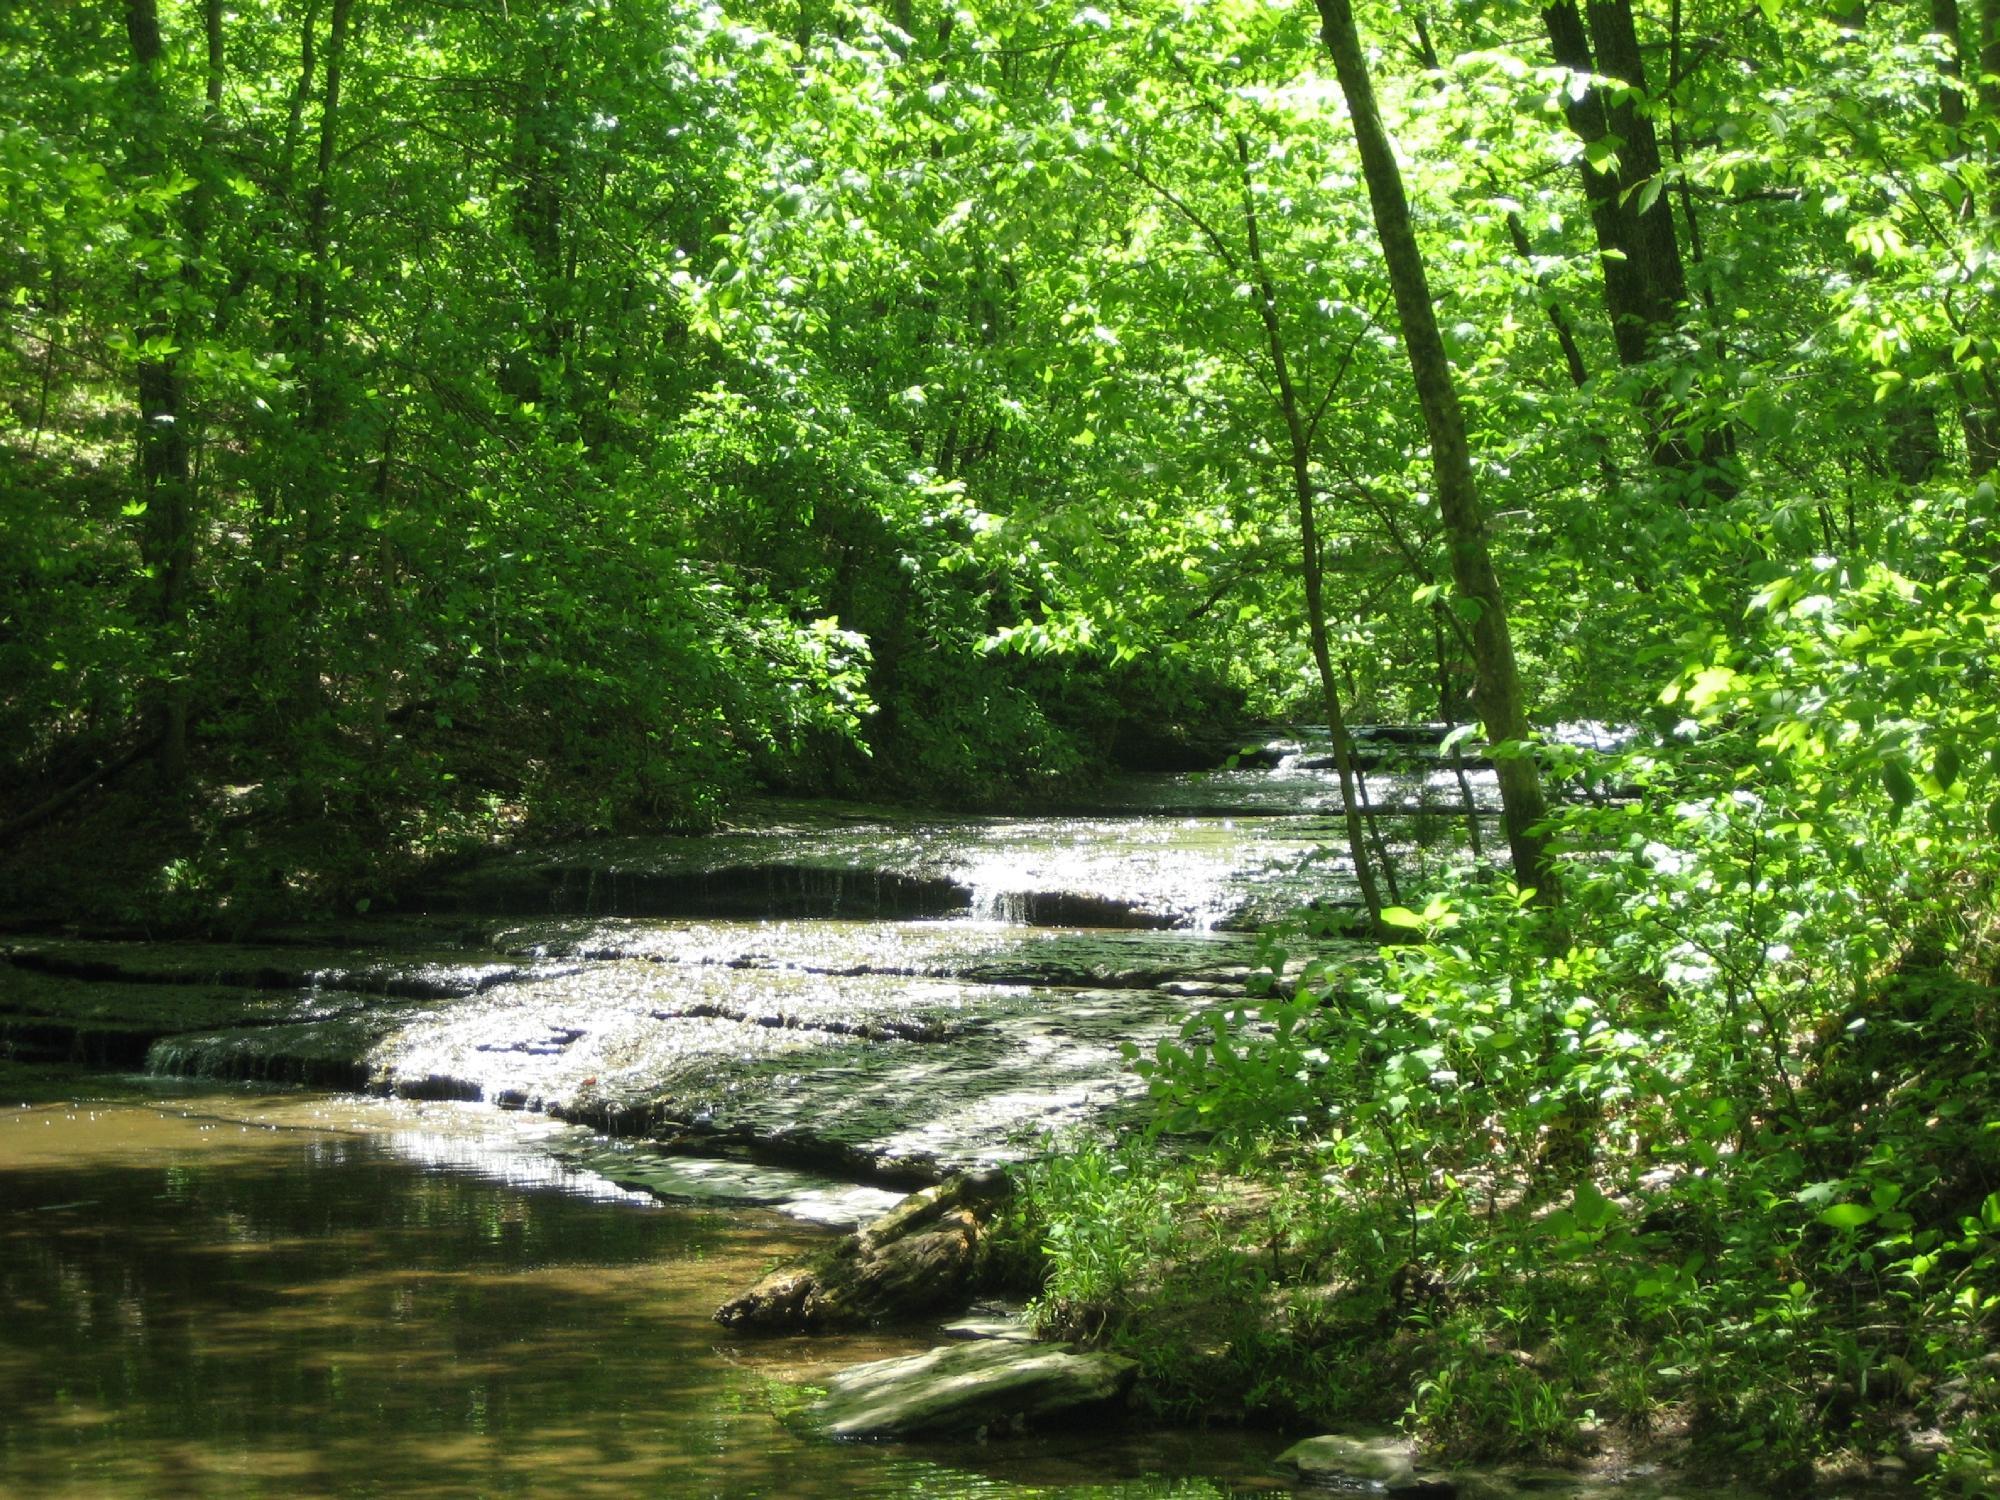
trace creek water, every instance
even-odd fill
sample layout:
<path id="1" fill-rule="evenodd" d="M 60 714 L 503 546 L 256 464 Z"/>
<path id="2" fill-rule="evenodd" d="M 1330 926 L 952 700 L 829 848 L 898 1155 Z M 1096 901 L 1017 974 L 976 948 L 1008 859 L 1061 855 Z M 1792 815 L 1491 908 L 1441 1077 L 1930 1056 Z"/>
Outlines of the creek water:
<path id="1" fill-rule="evenodd" d="M 1254 1435 L 1069 1436 L 961 1447 L 830 1445 L 796 1435 L 771 1415 L 769 1382 L 807 1380 L 842 1365 L 929 1346 L 926 1334 L 733 1342 L 708 1320 L 717 1300 L 812 1239 L 797 1222 L 767 1212 L 666 1207 L 547 1157 L 532 1132 L 499 1131 L 448 1106 L 232 1093 L 145 1099 L 127 1091 L 95 1102 L 15 1105 L 0 1123 L 0 1494 L 60 1497 L 305 1494 L 782 1496 L 1221 1495 L 1251 1492 L 1273 1444 Z"/>
<path id="2" fill-rule="evenodd" d="M 947 1169 L 1032 1154 L 1054 1129 L 1114 1128 L 1135 1094 L 1118 1047 L 1168 1035 L 1198 1006 L 1241 996 L 1256 953 L 1241 929 L 1297 900 L 1346 894 L 1328 776 L 1295 760 L 1262 771 L 1136 781 L 1072 817 L 936 820 L 787 807 L 717 839 L 614 841 L 490 860 L 439 883 L 412 911 L 230 947 L 27 937 L 0 952 L 0 1133 L 0 1493 L 26 1495 L 476 1494 L 1221 1496 L 1269 1490 L 1273 1434 L 1087 1432 L 955 1447 L 828 1445 L 797 1435 L 773 1414 L 772 1384 L 935 1343 L 936 1330 L 808 1341 L 734 1341 L 709 1322 L 713 1307 L 770 1266 Z M 1456 780 L 1422 768 L 1376 778 L 1377 799 L 1417 816 L 1456 794 Z"/>

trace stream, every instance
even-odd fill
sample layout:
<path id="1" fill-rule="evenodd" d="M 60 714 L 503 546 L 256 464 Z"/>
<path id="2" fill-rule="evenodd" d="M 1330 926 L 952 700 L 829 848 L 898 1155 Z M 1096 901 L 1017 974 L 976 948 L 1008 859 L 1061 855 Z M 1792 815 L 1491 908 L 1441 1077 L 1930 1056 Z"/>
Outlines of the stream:
<path id="1" fill-rule="evenodd" d="M 35 1495 L 480 1494 L 1219 1496 L 1271 1492 L 1277 1433 L 1084 1431 L 947 1447 L 814 1443 L 773 1417 L 771 1385 L 934 1344 L 936 1329 L 802 1340 L 733 1340 L 708 1321 L 716 1304 L 764 1271 L 951 1170 L 1022 1160 L 1065 1131 L 1120 1129 L 1140 1105 L 1118 1047 L 1168 1037 L 1193 1010 L 1244 995 L 1259 923 L 1300 903 L 1352 900 L 1332 774 L 1295 742 L 1243 770 L 1130 778 L 1060 816 L 932 819 L 838 806 L 771 803 L 709 838 L 615 839 L 492 856 L 440 877 L 405 910 L 228 945 L 26 935 L 0 945 L 0 1494 Z M 1370 776 L 1386 837 L 1407 855 L 1462 828 L 1457 777 L 1407 758 Z M 1473 772 L 1474 793 L 1490 817 L 1490 774 Z"/>
<path id="2" fill-rule="evenodd" d="M 769 1381 L 811 1379 L 846 1364 L 925 1348 L 927 1336 L 890 1333 L 806 1340 L 730 1341 L 708 1319 L 719 1297 L 815 1239 L 799 1222 L 769 1212 L 667 1207 L 549 1157 L 532 1129 L 516 1133 L 467 1117 L 464 1106 L 231 1092 L 139 1094 L 131 1084 L 98 1102 L 16 1105 L 0 1121 L 0 1493 L 25 1497 L 335 1495 L 884 1496 L 1066 1494 L 1211 1496 L 1245 1492 L 1274 1448 L 1261 1434 L 1097 1434 L 957 1447 L 833 1445 L 795 1435 L 770 1415 Z"/>

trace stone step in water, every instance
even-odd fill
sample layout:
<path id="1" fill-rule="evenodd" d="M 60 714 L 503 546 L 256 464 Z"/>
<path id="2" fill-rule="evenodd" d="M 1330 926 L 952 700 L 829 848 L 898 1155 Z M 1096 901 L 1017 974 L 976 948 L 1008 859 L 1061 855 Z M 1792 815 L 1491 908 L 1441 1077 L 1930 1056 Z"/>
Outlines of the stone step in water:
<path id="1" fill-rule="evenodd" d="M 841 1168 L 881 1181 L 925 1182 L 946 1171 L 1019 1158 L 1036 1150 L 1044 1133 L 1085 1124 L 1137 1091 L 1137 1081 L 1121 1072 L 1120 1044 L 1149 1044 L 1175 1031 L 1191 1006 L 1186 998 L 1155 990 L 1032 989 L 941 980 L 714 969 L 675 970 L 630 961 L 606 963 L 453 1001 L 390 1007 L 351 1005 L 319 1020 L 281 1021 L 168 1036 L 152 1043 L 147 1064 L 157 1071 L 209 1078 L 286 1081 L 539 1110 L 619 1136 L 665 1137 L 714 1152 L 735 1150 Z"/>
<path id="2" fill-rule="evenodd" d="M 1231 768 L 1202 773 L 1122 777 L 1071 801 L 1064 809 L 1073 816 L 1094 820 L 1165 817 L 1213 821 L 1300 817 L 1338 819 L 1344 808 L 1338 776 L 1329 757 L 1287 751 L 1271 766 Z M 1364 766 L 1366 805 L 1385 821 L 1384 834 L 1397 841 L 1422 842 L 1434 836 L 1450 838 L 1464 814 L 1464 790 L 1448 763 L 1369 762 Z M 1483 818 L 1497 818 L 1500 811 L 1497 783 L 1491 769 L 1469 764 L 1465 769 L 1476 812 Z"/>
<path id="3" fill-rule="evenodd" d="M 402 999 L 439 999 L 471 995 L 519 977 L 527 967 L 520 962 L 469 956 L 435 946 L 412 952 L 395 952 L 393 946 L 322 948 L 190 942 L 119 942 L 33 937 L 0 948 L 0 964 L 17 971 L 69 979 L 141 985 L 229 987 L 273 991 L 337 990 Z"/>
<path id="4" fill-rule="evenodd" d="M 1164 817 L 962 819 L 868 825 L 781 826 L 702 837 L 616 839 L 496 856 L 437 880 L 417 898 L 433 915 L 828 918 L 866 920 L 966 917 L 1013 925 L 1251 930 L 1303 902 L 1352 899 L 1343 825 L 1324 816 Z"/>
<path id="5" fill-rule="evenodd" d="M 622 1188 L 642 1192 L 663 1202 L 683 1204 L 767 1207 L 806 1221 L 849 1230 L 884 1213 L 903 1200 L 900 1191 L 851 1182 L 831 1175 L 718 1156 L 698 1156 L 666 1152 L 646 1143 L 608 1141 L 593 1134 L 580 1134 L 575 1145 L 557 1144 L 554 1153 L 567 1164 L 592 1173 Z"/>
<path id="6" fill-rule="evenodd" d="M 816 921 L 717 922 L 606 918 L 554 918 L 492 926 L 481 937 L 494 951 L 516 960 L 641 960 L 662 964 L 784 970 L 833 975 L 891 975 L 951 978 L 991 984 L 1149 988 L 1172 982 L 1241 982 L 1259 961 L 1258 942 L 1248 935 L 1193 931 L 1022 929 L 967 922 L 868 922 Z"/>
<path id="7" fill-rule="evenodd" d="M 367 955 L 302 945 L 119 944 L 48 940 L 14 949 L 0 966 L 0 1042 L 22 1057 L 221 1080 L 259 1080 L 541 1111 L 616 1136 L 657 1138 L 700 1153 L 803 1164 L 886 1183 L 921 1183 L 949 1170 L 1012 1160 L 1037 1150 L 1046 1133 L 1104 1120 L 1134 1099 L 1139 1083 L 1122 1069 L 1121 1044 L 1153 1045 L 1205 1005 L 1243 1003 L 1257 948 L 1245 937 L 1201 932 L 1091 931 L 954 923 L 737 922 L 570 918 L 467 926 L 482 951 Z"/>
<path id="8" fill-rule="evenodd" d="M 431 912 L 536 913 L 561 912 L 629 916 L 818 916 L 860 918 L 945 917 L 968 909 L 974 893 L 948 876 L 914 874 L 883 868 L 841 867 L 775 858 L 770 861 L 679 869 L 625 863 L 516 858 L 465 872 L 426 891 L 421 898 Z"/>
<path id="9" fill-rule="evenodd" d="M 0 1051 L 18 1061 L 52 1062 L 113 1069 L 145 1068 L 153 1049 L 178 1038 L 224 1029 L 234 1034 L 250 1035 L 288 1025 L 325 1023 L 366 1014 L 394 1015 L 406 1004 L 380 995 L 319 988 L 289 991 L 222 985 L 80 980 L 0 964 Z"/>
<path id="10" fill-rule="evenodd" d="M 376 1056 L 410 1024 L 407 1015 L 377 1006 L 363 1006 L 341 1014 L 310 1020 L 165 1037 L 152 1042 L 143 1061 L 146 1071 L 165 1075 L 221 1081 L 293 1084 L 328 1090 L 362 1092 L 380 1089 L 381 1081 Z M 414 1087 L 403 1091 L 408 1098 L 478 1099 L 477 1093 L 442 1085 L 434 1090 Z"/>

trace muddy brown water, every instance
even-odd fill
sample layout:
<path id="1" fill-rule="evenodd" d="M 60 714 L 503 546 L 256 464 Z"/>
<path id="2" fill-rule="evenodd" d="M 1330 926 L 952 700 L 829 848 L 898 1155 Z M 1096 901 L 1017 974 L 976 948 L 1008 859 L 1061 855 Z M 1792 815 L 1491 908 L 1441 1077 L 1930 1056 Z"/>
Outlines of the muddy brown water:
<path id="1" fill-rule="evenodd" d="M 773 1214 L 666 1207 L 563 1166 L 539 1148 L 535 1124 L 445 1105 L 215 1092 L 151 1098 L 10 1101 L 0 1127 L 0 1494 L 60 1497 L 308 1494 L 778 1496 L 1219 1496 L 1256 1493 L 1276 1439 L 1256 1434 L 1050 1434 L 1038 1441 L 935 1447 L 816 1443 L 773 1415 L 772 1382 L 809 1380 L 848 1363 L 929 1347 L 932 1332 L 754 1343 L 728 1339 L 708 1319 L 717 1302 L 779 1258 L 815 1243 L 813 1230 Z"/>

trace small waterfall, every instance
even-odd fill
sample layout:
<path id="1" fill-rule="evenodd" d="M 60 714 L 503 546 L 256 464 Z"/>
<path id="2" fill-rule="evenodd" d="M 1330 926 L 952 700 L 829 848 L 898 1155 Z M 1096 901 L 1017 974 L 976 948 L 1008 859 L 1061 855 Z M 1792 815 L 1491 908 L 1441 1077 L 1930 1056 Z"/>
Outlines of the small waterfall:
<path id="1" fill-rule="evenodd" d="M 210 1055 L 209 1049 L 201 1044 L 204 1039 L 184 1037 L 168 1037 L 155 1042 L 148 1048 L 143 1071 L 150 1074 L 180 1077 L 214 1076 L 204 1072 L 203 1063 Z"/>
<path id="2" fill-rule="evenodd" d="M 971 898 L 967 915 L 970 920 L 1016 926 L 1032 924 L 1033 893 L 974 882 L 971 888 Z"/>
<path id="3" fill-rule="evenodd" d="M 372 1083 L 372 1070 L 355 1052 L 361 1051 L 319 1040 L 301 1046 L 302 1026 L 283 1026 L 162 1038 L 149 1046 L 143 1071 L 157 1075 L 215 1080 L 283 1083 L 363 1093 Z"/>

